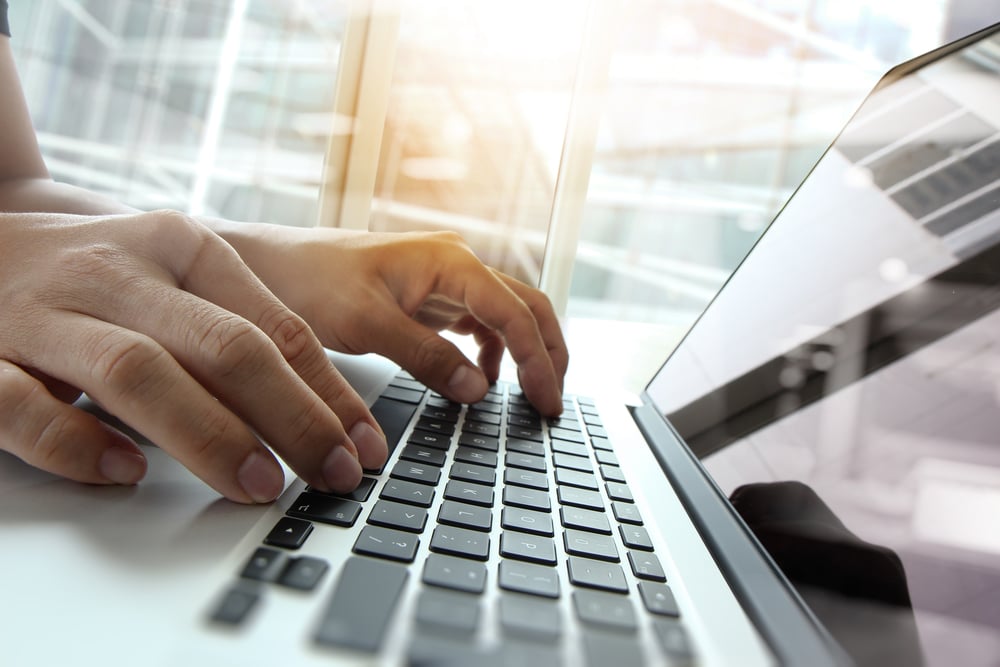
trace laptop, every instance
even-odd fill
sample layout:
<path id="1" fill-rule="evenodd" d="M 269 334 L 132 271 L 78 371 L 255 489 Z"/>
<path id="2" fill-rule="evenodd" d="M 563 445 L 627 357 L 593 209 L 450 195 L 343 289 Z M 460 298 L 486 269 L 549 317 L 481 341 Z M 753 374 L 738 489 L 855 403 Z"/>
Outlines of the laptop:
<path id="1" fill-rule="evenodd" d="M 426 390 L 384 358 L 334 356 L 395 442 L 389 462 L 350 496 L 321 495 L 292 477 L 282 497 L 268 508 L 226 502 L 154 446 L 146 446 L 150 476 L 135 488 L 95 488 L 57 479 L 0 455 L 0 634 L 3 664 L 345 664 L 702 664 L 706 665 L 995 664 L 1000 660 L 1000 267 L 1000 24 L 893 69 L 885 76 L 692 329 L 632 405 L 569 393 L 559 422 L 538 418 L 513 383 L 500 383 L 479 405 L 457 406 Z"/>

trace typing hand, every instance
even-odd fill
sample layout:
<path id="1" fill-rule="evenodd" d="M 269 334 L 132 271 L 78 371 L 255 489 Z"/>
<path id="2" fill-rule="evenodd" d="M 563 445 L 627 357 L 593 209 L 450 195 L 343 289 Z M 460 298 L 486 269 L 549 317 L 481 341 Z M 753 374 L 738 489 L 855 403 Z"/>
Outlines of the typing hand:
<path id="1" fill-rule="evenodd" d="M 330 364 L 318 339 L 303 321 L 271 294 L 228 244 L 202 224 L 174 212 L 156 213 L 99 217 L 40 214 L 0 214 L 0 447 L 33 465 L 59 475 L 89 483 L 135 483 L 145 475 L 146 462 L 140 449 L 128 438 L 70 404 L 82 390 L 110 412 L 163 448 L 226 497 L 241 502 L 267 502 L 282 492 L 282 468 L 254 433 L 258 433 L 306 482 L 323 489 L 350 490 L 360 481 L 361 467 L 382 465 L 388 452 L 380 430 L 364 404 Z"/>
<path id="2" fill-rule="evenodd" d="M 326 346 L 349 353 L 376 352 L 397 362 L 428 386 L 457 402 L 475 402 L 485 395 L 489 383 L 497 380 L 504 350 L 508 348 L 518 367 L 519 380 L 527 397 L 542 414 L 555 415 L 562 411 L 561 389 L 568 362 L 566 345 L 550 302 L 542 293 L 483 265 L 458 235 L 451 233 L 380 234 L 329 229 L 258 228 L 256 242 L 251 236 L 235 243 L 248 262 L 283 301 L 306 318 Z M 480 347 L 477 366 L 471 362 L 450 342 L 438 334 L 445 329 L 474 336 Z"/>

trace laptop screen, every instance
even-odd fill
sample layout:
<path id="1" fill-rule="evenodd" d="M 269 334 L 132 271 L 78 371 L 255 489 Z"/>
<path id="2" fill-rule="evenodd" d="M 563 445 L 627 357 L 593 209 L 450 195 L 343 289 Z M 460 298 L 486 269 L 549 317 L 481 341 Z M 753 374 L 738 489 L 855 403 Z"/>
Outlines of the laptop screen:
<path id="1" fill-rule="evenodd" d="M 1000 25 L 965 43 L 891 72 L 873 92 L 646 390 L 820 619 L 857 659 L 884 664 L 912 664 L 916 660 L 967 665 L 1000 663 Z"/>

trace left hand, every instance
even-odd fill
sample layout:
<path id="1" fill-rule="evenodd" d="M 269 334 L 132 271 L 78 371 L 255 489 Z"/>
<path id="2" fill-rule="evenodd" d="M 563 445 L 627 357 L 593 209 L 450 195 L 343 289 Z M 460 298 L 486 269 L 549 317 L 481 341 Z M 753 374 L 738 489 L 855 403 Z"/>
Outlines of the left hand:
<path id="1" fill-rule="evenodd" d="M 307 320 L 325 346 L 347 353 L 375 352 L 394 360 L 430 388 L 455 401 L 469 403 L 480 400 L 498 376 L 504 350 L 508 348 L 518 367 L 518 377 L 526 396 L 542 414 L 553 416 L 562 412 L 561 390 L 568 363 L 568 352 L 553 308 L 543 293 L 484 265 L 458 235 L 450 232 L 404 234 L 356 232 L 337 229 L 254 226 L 254 235 L 233 243 L 250 266 L 284 303 Z M 471 363 L 453 344 L 438 334 L 445 329 L 474 336 L 479 346 L 478 365 Z"/>

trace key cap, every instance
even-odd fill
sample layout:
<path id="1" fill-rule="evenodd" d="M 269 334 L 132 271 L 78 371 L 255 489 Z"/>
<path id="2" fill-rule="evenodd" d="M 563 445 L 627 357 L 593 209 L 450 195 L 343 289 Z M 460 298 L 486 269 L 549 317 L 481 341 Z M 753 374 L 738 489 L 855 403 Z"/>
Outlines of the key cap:
<path id="1" fill-rule="evenodd" d="M 646 667 L 649 663 L 643 656 L 641 645 L 633 637 L 618 631 L 590 628 L 583 636 L 583 649 L 585 661 L 585 667 L 604 667 L 611 665 L 618 667 Z"/>
<path id="2" fill-rule="evenodd" d="M 595 452 L 595 457 L 600 464 L 613 465 L 618 466 L 619 464 L 617 457 L 613 452 L 600 449 L 596 449 Z"/>
<path id="3" fill-rule="evenodd" d="M 624 523 L 628 523 L 636 525 L 642 525 L 643 523 L 641 516 L 636 506 L 633 504 L 624 503 L 619 501 L 613 501 L 612 504 L 613 513 L 617 521 Z"/>
<path id="4" fill-rule="evenodd" d="M 431 506 L 436 490 L 426 485 L 402 480 L 388 479 L 379 497 L 385 499 L 394 500 L 420 507 L 426 508 Z"/>
<path id="5" fill-rule="evenodd" d="M 356 553 L 405 562 L 412 562 L 415 556 L 419 541 L 415 535 L 397 530 L 369 525 L 363 528 L 354 545 L 353 550 Z"/>
<path id="6" fill-rule="evenodd" d="M 406 480 L 433 486 L 437 484 L 441 475 L 441 469 L 436 467 L 419 463 L 403 461 L 399 461 L 393 468 L 390 474 L 393 478 Z"/>
<path id="7" fill-rule="evenodd" d="M 597 479 L 593 474 L 562 468 L 556 468 L 555 473 L 556 484 L 582 488 L 588 490 L 597 491 L 599 487 Z"/>
<path id="8" fill-rule="evenodd" d="M 441 554 L 431 554 L 426 559 L 422 577 L 424 583 L 435 586 L 473 593 L 480 593 L 484 592 L 487 573 L 486 567 L 483 563 Z"/>
<path id="9" fill-rule="evenodd" d="M 420 445 L 426 447 L 432 447 L 446 452 L 450 448 L 451 442 L 451 436 L 421 431 L 413 431 L 407 441 L 409 444 Z"/>
<path id="10" fill-rule="evenodd" d="M 499 600 L 499 614 L 501 626 L 506 633 L 546 643 L 556 642 L 561 634 L 562 628 L 562 619 L 558 604 L 549 600 L 513 594 L 503 594 Z"/>
<path id="11" fill-rule="evenodd" d="M 589 455 L 587 447 L 585 445 L 569 442 L 557 440 L 551 442 L 552 452 L 580 457 L 586 460 Z"/>
<path id="12" fill-rule="evenodd" d="M 488 509 L 454 501 L 446 500 L 441 504 L 438 516 L 438 522 L 447 525 L 488 532 L 492 526 L 492 512 Z"/>
<path id="13" fill-rule="evenodd" d="M 588 425 L 587 430 L 589 435 L 595 437 L 607 438 L 608 434 L 604 428 L 598 426 Z"/>
<path id="14" fill-rule="evenodd" d="M 585 444 L 586 440 L 582 433 L 568 429 L 552 428 L 550 431 L 550 437 L 555 440 L 561 440 L 581 444 Z"/>
<path id="15" fill-rule="evenodd" d="M 371 407 L 370 412 L 382 429 L 386 437 L 390 457 L 391 456 L 399 442 L 409 422 L 416 410 L 416 406 L 410 403 L 404 403 L 386 398 L 378 398 Z"/>
<path id="16" fill-rule="evenodd" d="M 462 481 L 453 480 L 448 482 L 445 488 L 444 495 L 446 499 L 463 502 L 483 507 L 492 507 L 494 500 L 494 489 L 480 484 L 471 483 Z"/>
<path id="17" fill-rule="evenodd" d="M 514 438 L 508 438 L 506 445 L 507 452 L 514 452 L 536 456 L 545 456 L 545 449 L 543 444 L 536 442 Z"/>
<path id="18" fill-rule="evenodd" d="M 502 556 L 551 566 L 556 564 L 555 542 L 549 538 L 512 531 L 504 531 L 501 536 L 500 552 Z"/>
<path id="19" fill-rule="evenodd" d="M 610 499 L 631 503 L 635 501 L 627 485 L 622 483 L 607 482 L 604 484 Z"/>
<path id="20" fill-rule="evenodd" d="M 601 511 L 604 507 L 603 500 L 600 493 L 572 487 L 560 486 L 557 489 L 557 498 L 560 504 Z"/>
<path id="21" fill-rule="evenodd" d="M 619 532 L 626 547 L 633 549 L 638 549 L 646 551 L 653 551 L 653 545 L 646 530 L 642 526 L 624 525 L 619 525 Z"/>
<path id="22" fill-rule="evenodd" d="M 567 529 L 564 533 L 564 543 L 567 553 L 612 562 L 619 562 L 620 558 L 614 542 L 611 537 L 575 530 Z"/>
<path id="23" fill-rule="evenodd" d="M 542 430 L 508 425 L 507 430 L 507 434 L 509 438 L 514 438 L 542 443 L 544 442 L 544 437 L 541 431 Z"/>
<path id="24" fill-rule="evenodd" d="M 590 439 L 592 447 L 596 450 L 609 451 L 613 451 L 613 448 L 609 440 L 605 438 L 595 437 L 591 437 Z"/>
<path id="25" fill-rule="evenodd" d="M 469 420 L 494 425 L 501 425 L 501 418 L 499 414 L 491 411 L 486 411 L 475 409 L 470 409 L 467 414 L 466 418 Z"/>
<path id="26" fill-rule="evenodd" d="M 602 512 L 596 512 L 591 510 L 571 507 L 562 507 L 560 510 L 560 517 L 562 526 L 566 528 L 573 528 L 606 535 L 611 535 L 611 527 L 606 515 Z"/>
<path id="27" fill-rule="evenodd" d="M 285 516 L 281 518 L 264 539 L 265 544 L 291 549 L 299 549 L 313 530 L 313 526 L 310 522 Z"/>
<path id="28" fill-rule="evenodd" d="M 668 585 L 650 581 L 640 581 L 638 585 L 639 591 L 644 604 L 650 613 L 664 616 L 679 617 L 680 611 L 675 598 Z"/>
<path id="29" fill-rule="evenodd" d="M 412 461 L 420 463 L 424 463 L 439 467 L 443 466 L 446 460 L 446 456 L 445 452 L 435 448 L 427 446 L 409 444 L 404 447 L 399 456 L 400 460 Z"/>
<path id="30" fill-rule="evenodd" d="M 505 457 L 505 466 L 512 468 L 516 468 L 535 471 L 542 473 L 546 472 L 547 468 L 546 462 L 543 457 L 508 451 Z"/>
<path id="31" fill-rule="evenodd" d="M 478 599 L 470 596 L 441 590 L 426 589 L 421 591 L 417 599 L 416 610 L 416 620 L 422 627 L 440 631 L 451 632 L 464 637 L 475 633 L 479 623 L 480 609 Z"/>
<path id="32" fill-rule="evenodd" d="M 567 412 L 563 415 L 555 418 L 547 418 L 547 424 L 550 429 L 554 428 L 565 429 L 571 431 L 581 432 L 581 428 L 579 422 L 576 421 L 575 416 L 570 416 Z"/>
<path id="33" fill-rule="evenodd" d="M 585 424 L 591 426 L 595 426 L 602 427 L 603 425 L 600 417 L 596 414 L 584 413 L 583 419 Z"/>
<path id="34" fill-rule="evenodd" d="M 244 586 L 234 586 L 225 593 L 209 617 L 213 622 L 231 626 L 236 626 L 243 623 L 260 600 L 260 592 L 255 589 L 250 589 Z"/>
<path id="35" fill-rule="evenodd" d="M 353 491 L 346 493 L 329 493 L 317 490 L 310 486 L 306 487 L 305 492 L 330 495 L 355 501 L 361 503 L 366 501 L 370 495 L 374 487 L 377 480 L 371 477 L 363 477 L 358 486 Z"/>
<path id="36" fill-rule="evenodd" d="M 499 451 L 499 438 L 470 433 L 462 433 L 459 437 L 459 444 L 464 446 L 482 449 L 493 452 Z"/>
<path id="37" fill-rule="evenodd" d="M 634 551 L 628 551 L 627 556 L 634 575 L 638 578 L 654 581 L 665 582 L 666 578 L 664 571 L 657 557 L 651 553 L 645 553 Z"/>
<path id="38" fill-rule="evenodd" d="M 574 585 L 613 592 L 628 594 L 629 588 L 621 565 L 601 562 L 586 558 L 570 556 L 567 561 L 570 580 Z"/>
<path id="39" fill-rule="evenodd" d="M 555 568 L 512 560 L 502 560 L 499 567 L 499 586 L 506 590 L 526 593 L 543 597 L 554 598 L 559 598 L 559 578 Z"/>
<path id="40" fill-rule="evenodd" d="M 456 427 L 454 423 L 426 417 L 420 417 L 415 425 L 415 429 L 450 437 L 454 434 Z"/>
<path id="41" fill-rule="evenodd" d="M 408 576 L 407 569 L 393 564 L 357 557 L 348 557 L 335 585 L 333 595 L 322 616 L 315 638 L 318 643 L 330 646 L 347 648 L 373 653 L 378 650 Z"/>
<path id="42" fill-rule="evenodd" d="M 329 568 L 326 561 L 316 558 L 303 556 L 291 560 L 279 579 L 278 583 L 283 586 L 305 591 L 311 591 L 316 587 Z"/>
<path id="43" fill-rule="evenodd" d="M 421 533 L 425 526 L 427 518 L 427 511 L 421 508 L 388 500 L 379 500 L 372 509 L 368 519 L 369 524 L 387 527 L 415 533 Z"/>
<path id="44" fill-rule="evenodd" d="M 410 404 L 417 404 L 423 399 L 423 391 L 419 391 L 401 387 L 389 386 L 382 392 L 381 397 L 385 399 L 389 399 Z"/>
<path id="45" fill-rule="evenodd" d="M 276 581 L 283 570 L 287 561 L 286 554 L 278 550 L 262 547 L 258 547 L 247 562 L 241 572 L 241 577 L 258 581 L 271 582 Z"/>
<path id="46" fill-rule="evenodd" d="M 497 453 L 477 448 L 465 446 L 460 446 L 455 453 L 455 461 L 491 467 L 496 468 L 498 461 Z"/>
<path id="47" fill-rule="evenodd" d="M 362 507 L 359 503 L 331 496 L 304 492 L 298 496 L 286 512 L 287 515 L 303 519 L 345 527 L 353 526 L 361 511 Z"/>
<path id="48" fill-rule="evenodd" d="M 449 478 L 452 479 L 476 483 L 488 486 L 493 486 L 496 481 L 496 472 L 491 468 L 483 466 L 465 463 L 454 463 L 451 468 Z"/>
<path id="49" fill-rule="evenodd" d="M 573 595 L 574 606 L 579 617 L 584 622 L 619 630 L 632 631 L 637 630 L 637 619 L 630 598 L 616 594 L 599 591 L 583 590 L 574 590 Z"/>
<path id="50" fill-rule="evenodd" d="M 468 422 L 468 421 L 463 424 L 462 431 L 465 434 L 472 434 L 496 438 L 500 437 L 500 427 L 495 425 L 478 422 Z"/>
<path id="51" fill-rule="evenodd" d="M 407 389 L 414 391 L 418 391 L 422 393 L 426 391 L 426 387 L 419 382 L 413 379 L 402 377 L 395 377 L 389 384 L 390 386 Z"/>
<path id="52" fill-rule="evenodd" d="M 547 512 L 551 511 L 551 502 L 549 492 L 515 486 L 505 486 L 503 492 L 503 503 L 506 505 Z"/>
<path id="53" fill-rule="evenodd" d="M 497 415 L 500 415 L 502 411 L 502 406 L 498 403 L 485 400 L 469 405 L 470 411 L 474 410 L 478 412 L 485 412 Z"/>
<path id="54" fill-rule="evenodd" d="M 676 664 L 687 665 L 694 662 L 694 652 L 686 633 L 682 625 L 678 621 L 666 618 L 656 618 L 653 623 L 654 632 L 664 653 L 672 659 Z"/>
<path id="55" fill-rule="evenodd" d="M 434 552 L 447 554 L 480 560 L 487 560 L 489 553 L 490 538 L 488 534 L 456 527 L 446 526 L 439 526 L 434 529 L 429 549 Z"/>
<path id="56" fill-rule="evenodd" d="M 543 491 L 548 491 L 548 479 L 545 474 L 532 471 L 513 469 L 506 469 L 504 473 L 504 483 L 519 486 L 537 489 Z"/>
<path id="57" fill-rule="evenodd" d="M 601 475 L 604 480 L 610 482 L 615 482 L 624 484 L 626 480 L 623 472 L 620 467 L 609 465 L 600 465 L 600 471 Z"/>
<path id="58" fill-rule="evenodd" d="M 509 414 L 507 422 L 510 427 L 518 427 L 537 430 L 541 428 L 541 419 L 536 415 L 529 415 L 513 413 Z"/>
<path id="59" fill-rule="evenodd" d="M 504 507 L 502 511 L 501 522 L 504 529 L 512 530 L 550 537 L 554 536 L 554 530 L 551 516 L 546 513 L 513 507 Z"/>
<path id="60" fill-rule="evenodd" d="M 563 468 L 593 474 L 593 466 L 589 459 L 578 456 L 558 452 L 553 454 L 553 464 L 558 468 Z"/>
<path id="61" fill-rule="evenodd" d="M 458 420 L 458 416 L 460 412 L 460 408 L 432 406 L 427 406 L 421 413 L 421 417 L 433 421 L 448 422 L 456 424 Z"/>

